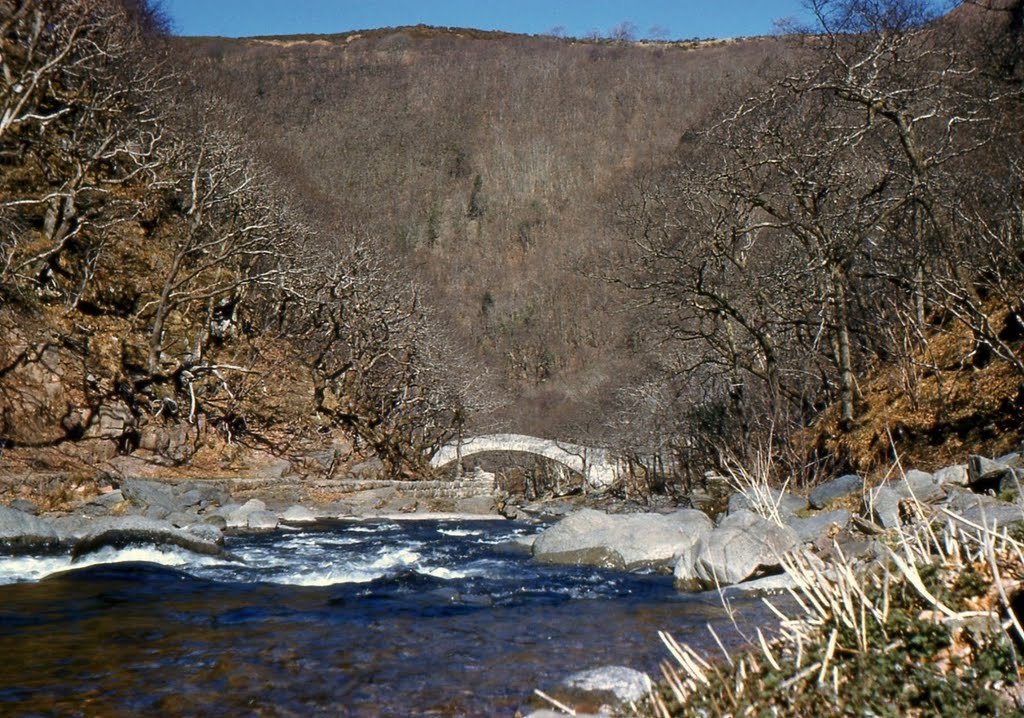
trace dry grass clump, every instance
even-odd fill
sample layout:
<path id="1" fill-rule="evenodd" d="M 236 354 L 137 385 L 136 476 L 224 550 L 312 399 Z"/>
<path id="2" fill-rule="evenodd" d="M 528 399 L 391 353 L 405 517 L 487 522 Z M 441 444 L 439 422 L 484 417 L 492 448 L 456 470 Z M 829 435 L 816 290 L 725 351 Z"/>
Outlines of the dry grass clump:
<path id="1" fill-rule="evenodd" d="M 1024 708 L 1021 660 L 1024 632 L 1019 615 L 1024 607 L 1024 550 L 1009 530 L 992 531 L 949 514 L 944 525 L 921 524 L 899 535 L 880 560 L 860 565 L 842 556 L 827 566 L 806 551 L 785 556 L 784 569 L 796 581 L 792 606 L 782 610 L 768 602 L 780 619 L 780 634 L 769 642 L 759 631 L 751 641 L 757 648 L 736 656 L 724 652 L 724 661 L 712 662 L 666 634 L 661 635 L 675 661 L 663 663 L 664 681 L 643 710 L 659 718 L 682 716 L 806 716 L 815 715 L 902 716 L 977 716 L 1020 715 Z"/>

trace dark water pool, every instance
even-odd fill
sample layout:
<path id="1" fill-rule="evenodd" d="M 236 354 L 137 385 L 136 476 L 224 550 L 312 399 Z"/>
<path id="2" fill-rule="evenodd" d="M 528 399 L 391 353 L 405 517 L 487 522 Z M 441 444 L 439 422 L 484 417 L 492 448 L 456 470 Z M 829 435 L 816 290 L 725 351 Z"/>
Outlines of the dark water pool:
<path id="1" fill-rule="evenodd" d="M 659 629 L 671 631 L 678 639 L 711 649 L 708 622 L 733 645 L 742 642 L 718 600 L 677 595 L 669 577 L 538 565 L 508 543 L 537 529 L 507 521 L 338 522 L 275 534 L 228 538 L 228 548 L 246 561 L 241 565 L 149 548 L 97 554 L 90 565 L 71 567 L 66 556 L 0 559 L 0 715 L 29 716 L 511 716 L 535 688 L 549 686 L 573 672 L 612 663 L 655 672 L 666 653 L 656 637 Z M 768 612 L 758 600 L 732 602 L 742 628 L 769 622 Z"/>

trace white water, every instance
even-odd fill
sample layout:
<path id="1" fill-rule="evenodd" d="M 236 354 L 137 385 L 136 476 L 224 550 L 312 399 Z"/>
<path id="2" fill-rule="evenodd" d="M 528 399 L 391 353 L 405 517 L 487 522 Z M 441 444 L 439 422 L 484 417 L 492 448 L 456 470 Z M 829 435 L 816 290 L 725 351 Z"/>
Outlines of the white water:
<path id="1" fill-rule="evenodd" d="M 326 532 L 290 531 L 265 540 L 243 537 L 228 540 L 228 549 L 240 562 L 198 555 L 173 547 L 140 546 L 122 549 L 104 548 L 73 563 L 68 555 L 7 557 L 0 558 L 0 584 L 37 581 L 59 572 L 106 563 L 147 562 L 181 569 L 199 578 L 244 583 L 260 582 L 301 586 L 324 586 L 365 583 L 409 572 L 446 581 L 475 577 L 499 576 L 502 572 L 503 563 L 470 558 L 462 552 L 441 547 L 434 541 L 426 543 L 406 535 L 401 537 L 401 526 L 390 521 L 373 524 L 350 524 L 340 531 Z M 450 526 L 438 528 L 437 534 L 447 539 L 464 540 L 479 546 L 503 543 L 523 533 L 522 529 L 487 536 L 481 529 Z"/>
<path id="2" fill-rule="evenodd" d="M 133 562 L 145 562 L 172 567 L 180 567 L 197 568 L 205 566 L 225 565 L 227 562 L 211 557 L 197 555 L 185 550 L 171 547 L 159 548 L 152 546 L 140 546 L 121 549 L 103 548 L 72 563 L 70 555 L 37 557 L 29 556 L 3 557 L 0 561 L 0 584 L 8 584 L 29 581 L 36 581 L 60 572 L 102 564 Z"/>

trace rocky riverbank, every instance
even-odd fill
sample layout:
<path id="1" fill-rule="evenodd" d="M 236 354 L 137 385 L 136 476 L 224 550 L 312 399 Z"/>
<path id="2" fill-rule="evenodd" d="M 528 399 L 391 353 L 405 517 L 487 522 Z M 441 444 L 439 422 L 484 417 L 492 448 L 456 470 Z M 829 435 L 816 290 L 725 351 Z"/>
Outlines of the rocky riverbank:
<path id="1" fill-rule="evenodd" d="M 680 591 L 721 591 L 725 600 L 735 594 L 791 592 L 807 613 L 781 620 L 782 637 L 769 644 L 760 636 L 762 651 L 718 667 L 665 637 L 667 652 L 679 662 L 665 674 L 671 679 L 653 692 L 640 715 L 705 715 L 694 705 L 734 705 L 745 710 L 767 705 L 810 705 L 809 694 L 832 692 L 832 708 L 855 694 L 856 672 L 892 689 L 891 677 L 874 677 L 887 671 L 922 673 L 897 696 L 876 687 L 884 702 L 929 706 L 939 686 L 950 694 L 944 700 L 991 707 L 977 714 L 1010 715 L 1024 708 L 1024 693 L 1015 663 L 999 663 L 1024 641 L 1024 578 L 1022 545 L 1018 541 L 1024 527 L 1024 458 L 1016 452 L 993 459 L 972 455 L 966 464 L 949 466 L 932 473 L 910 470 L 870 488 L 859 475 L 845 475 L 815 487 L 807 497 L 773 489 L 743 473 L 730 478 L 737 489 L 715 521 L 695 510 L 619 515 L 586 509 L 571 513 L 535 538 L 531 549 L 537 561 L 671 572 Z M 568 687 L 543 705 L 581 715 L 606 714 L 612 707 L 575 694 Z M 830 662 L 840 663 L 836 649 L 841 644 L 850 676 L 841 679 L 838 665 L 827 690 L 786 691 L 817 676 L 822 685 Z M 871 672 L 862 665 L 887 665 L 886 660 L 895 667 Z M 559 714 L 544 708 L 530 715 L 534 718 Z M 741 682 L 756 687 L 744 697 Z M 960 683 L 974 675 L 978 683 Z"/>
<path id="2" fill-rule="evenodd" d="M 324 519 L 396 516 L 435 516 L 441 514 L 495 516 L 497 497 L 491 475 L 475 475 L 456 481 L 393 481 L 377 479 L 315 480 L 248 478 L 193 480 L 122 479 L 99 483 L 94 494 L 71 503 L 64 511 L 45 511 L 31 499 L 17 498 L 0 507 L 0 549 L 12 554 L 42 551 L 71 551 L 76 558 L 105 546 L 121 547 L 132 544 L 174 545 L 201 554 L 224 556 L 222 546 L 225 531 L 271 531 L 281 527 Z"/>
<path id="3" fill-rule="evenodd" d="M 456 482 L 388 481 L 370 478 L 324 481 L 253 478 L 162 481 L 138 478 L 111 480 L 63 512 L 43 511 L 29 499 L 16 499 L 0 509 L 0 546 L 9 553 L 50 551 L 70 553 L 75 561 L 103 548 L 143 544 L 177 547 L 231 561 L 223 545 L 224 534 L 236 531 L 272 531 L 279 527 L 338 517 L 435 516 L 440 512 L 495 517 L 500 510 L 521 518 L 562 516 L 555 524 L 525 541 L 535 560 L 545 563 L 600 566 L 617 570 L 671 573 L 679 591 L 772 592 L 799 588 L 807 576 L 793 571 L 792 555 L 806 556 L 823 581 L 839 569 L 865 576 L 892 562 L 893 548 L 903 538 L 942 525 L 967 531 L 1018 530 L 1024 523 L 1024 504 L 1018 487 L 1024 474 L 1024 458 L 1015 453 L 992 459 L 979 456 L 932 473 L 910 470 L 870 488 L 860 476 L 846 475 L 815 487 L 807 496 L 771 489 L 744 475 L 730 477 L 737 490 L 724 502 L 725 510 L 713 518 L 703 511 L 662 506 L 649 511 L 629 511 L 631 505 L 590 497 L 604 511 L 579 505 L 576 501 L 508 502 L 496 491 L 492 476 L 480 473 Z M 637 701 L 636 685 L 648 685 L 646 677 L 612 665 L 592 675 L 570 677 L 554 694 L 536 698 L 534 707 L 563 704 L 579 712 L 600 712 L 617 703 Z M 1021 600 L 1018 583 L 1007 586 L 1011 602 Z M 619 684 L 630 684 L 629 699 Z"/>
<path id="4" fill-rule="evenodd" d="M 672 571 L 680 591 L 710 590 L 733 585 L 754 588 L 783 585 L 777 580 L 756 582 L 782 572 L 781 558 L 786 552 L 805 547 L 824 560 L 834 557 L 869 558 L 880 555 L 890 533 L 932 520 L 951 521 L 965 527 L 981 526 L 1006 528 L 1024 524 L 1024 505 L 1020 490 L 1024 472 L 1024 458 L 1016 452 L 993 459 L 972 455 L 966 464 L 948 466 L 933 473 L 911 470 L 870 488 L 859 475 L 844 475 L 815 487 L 806 497 L 771 488 L 743 476 L 732 477 L 736 491 L 728 499 L 726 510 L 712 520 L 704 512 L 688 509 L 651 513 L 615 514 L 589 509 L 573 512 L 538 536 L 531 549 L 538 560 L 556 563 L 597 565 L 614 568 Z"/>

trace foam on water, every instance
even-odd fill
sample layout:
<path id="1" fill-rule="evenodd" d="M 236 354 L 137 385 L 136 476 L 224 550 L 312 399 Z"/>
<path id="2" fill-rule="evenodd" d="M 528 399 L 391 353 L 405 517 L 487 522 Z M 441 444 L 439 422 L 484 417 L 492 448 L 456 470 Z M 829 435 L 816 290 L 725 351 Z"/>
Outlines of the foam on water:
<path id="1" fill-rule="evenodd" d="M 7 584 L 41 580 L 56 573 L 102 564 L 133 562 L 144 562 L 173 567 L 194 567 L 224 565 L 229 563 L 213 557 L 201 556 L 175 547 L 161 548 L 153 546 L 136 546 L 122 549 L 107 547 L 90 554 L 73 563 L 69 555 L 36 557 L 31 556 L 6 557 L 0 560 L 0 584 Z"/>
<path id="2" fill-rule="evenodd" d="M 381 533 L 381 532 L 398 530 L 400 526 L 393 523 L 380 523 L 382 524 L 358 525 L 351 526 L 346 530 L 353 533 Z"/>
<path id="3" fill-rule="evenodd" d="M 477 530 L 455 529 L 443 529 L 439 529 L 439 533 L 446 536 L 457 537 L 464 537 L 479 536 L 483 533 Z"/>
<path id="4" fill-rule="evenodd" d="M 478 527 L 446 521 L 429 526 L 425 523 L 415 526 L 388 521 L 308 528 L 275 534 L 228 537 L 226 549 L 241 560 L 236 562 L 196 555 L 175 547 L 133 547 L 120 550 L 106 548 L 72 564 L 69 556 L 0 558 L 0 584 L 40 580 L 56 572 L 99 564 L 130 561 L 152 563 L 179 569 L 201 579 L 233 583 L 266 583 L 301 586 L 325 586 L 367 583 L 411 573 L 447 581 L 469 580 L 500 581 L 512 576 L 524 578 L 533 572 L 524 565 L 511 571 L 506 559 L 490 556 L 488 546 L 505 543 L 529 532 L 525 527 Z"/>

